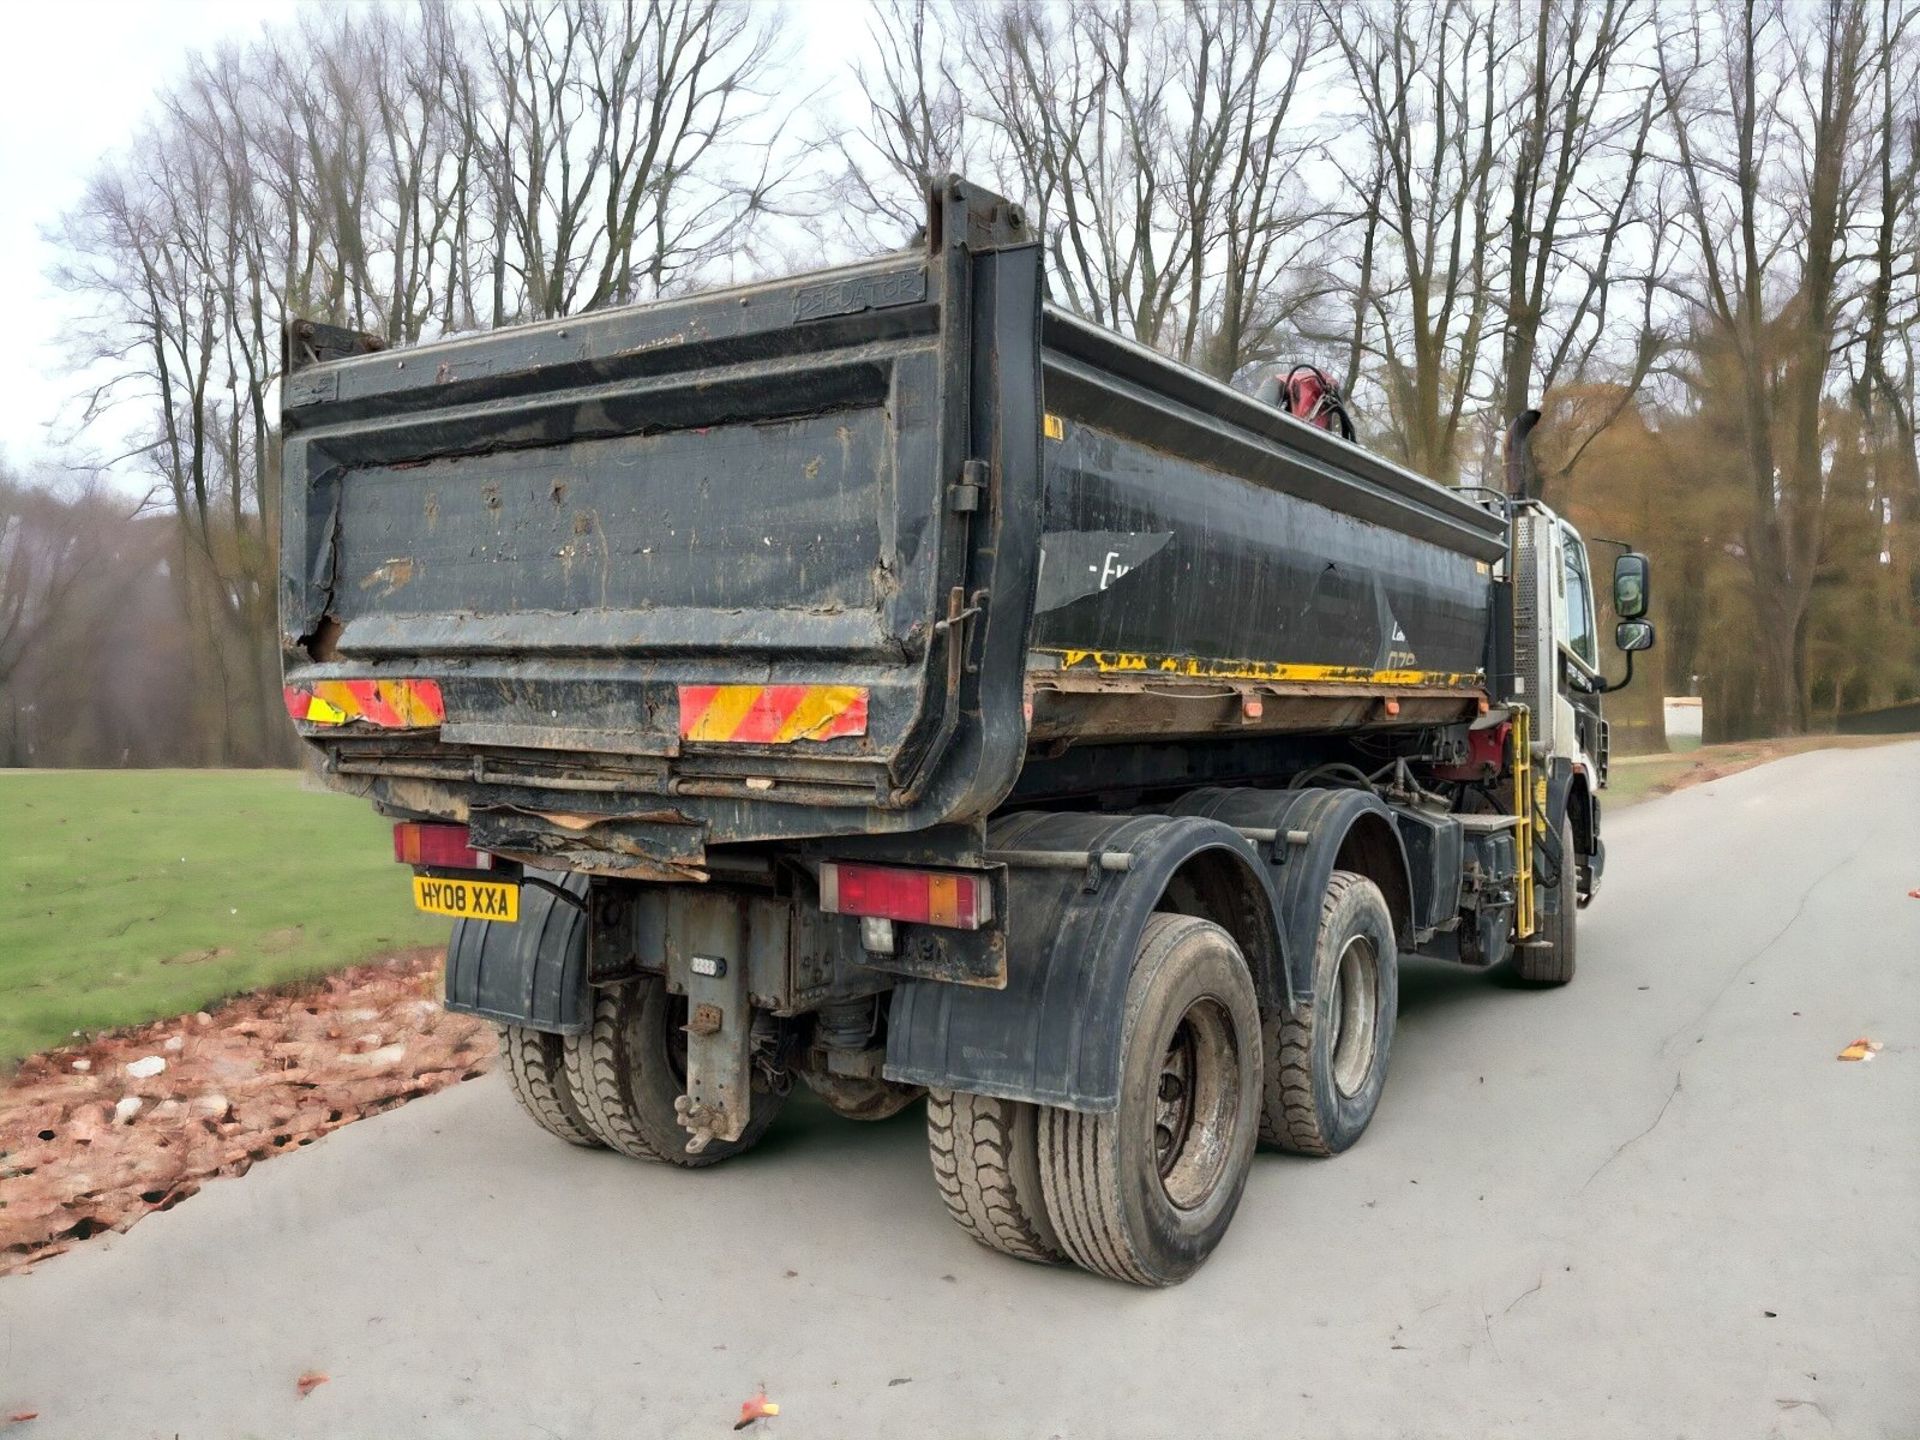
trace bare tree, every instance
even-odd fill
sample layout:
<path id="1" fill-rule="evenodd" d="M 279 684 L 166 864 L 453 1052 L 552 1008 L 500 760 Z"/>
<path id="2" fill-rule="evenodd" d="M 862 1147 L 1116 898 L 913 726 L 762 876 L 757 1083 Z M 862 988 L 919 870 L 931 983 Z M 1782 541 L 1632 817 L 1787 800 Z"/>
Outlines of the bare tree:
<path id="1" fill-rule="evenodd" d="M 747 144 L 746 126 L 764 116 L 776 22 L 740 0 L 658 0 L 598 6 L 527 1 L 480 18 L 445 5 L 310 12 L 257 44 L 198 55 L 125 156 L 102 167 L 64 227 L 71 260 L 60 277 L 94 306 L 77 358 L 106 365 L 87 414 L 132 404 L 152 415 L 151 432 L 130 460 L 151 474 L 155 499 L 172 518 L 176 549 L 166 569 L 190 633 L 207 760 L 255 764 L 291 753 L 280 711 L 274 638 L 279 502 L 273 440 L 281 319 L 299 312 L 378 333 L 394 344 L 465 325 L 563 313 L 669 289 L 741 248 L 790 168 L 794 146 Z"/>
<path id="2" fill-rule="evenodd" d="M 90 470 L 62 473 L 47 465 L 26 476 L 15 473 L 0 456 L 0 765 L 70 762 L 72 752 L 35 743 L 87 728 L 89 695 L 73 682 L 125 594 L 126 581 L 122 549 L 130 506 Z"/>
<path id="3" fill-rule="evenodd" d="M 1663 656 L 1681 678 L 1704 667 L 1727 725 L 1786 730 L 1856 697 L 1894 699 L 1920 687 L 1920 463 L 1915 434 L 1920 277 L 1920 8 L 1910 0 L 1703 0 L 1685 11 L 1643 0 L 1405 0 L 1389 7 L 1348 0 L 874 0 L 851 128 L 813 125 L 813 84 L 786 64 L 779 11 L 740 0 L 517 0 L 481 9 L 427 1 L 309 10 L 256 41 L 197 56 L 126 151 L 103 164 L 65 224 L 66 280 L 93 307 L 74 359 L 105 367 L 86 408 L 145 417 L 129 467 L 152 485 L 150 514 L 99 522 L 116 537 L 98 564 L 137 576 L 143 605 L 167 614 L 168 655 L 197 759 L 249 764 L 283 757 L 273 620 L 280 504 L 274 458 L 281 318 L 298 313 L 379 333 L 391 343 L 650 298 L 728 273 L 805 234 L 860 248 L 900 242 L 921 220 L 924 189 L 951 168 L 979 175 L 1028 207 L 1042 235 L 1057 301 L 1226 379 L 1295 354 L 1344 376 L 1365 429 L 1398 458 L 1443 481 L 1486 463 L 1501 425 L 1526 402 L 1548 411 L 1539 446 L 1551 495 L 1597 525 L 1641 525 L 1684 584 Z M 0 656 L 50 604 L 24 564 L 17 496 L 0 504 Z M 139 753 L 117 720 L 83 743 Z M 117 630 L 118 664 L 146 664 Z M 770 222 L 808 211 L 812 229 Z"/>
<path id="4" fill-rule="evenodd" d="M 130 165 L 98 176 L 66 227 L 67 248 L 76 258 L 64 277 L 96 301 L 90 356 L 118 365 L 117 372 L 93 392 L 89 409 L 97 411 L 131 392 L 154 408 L 157 433 L 142 453 L 178 523 L 178 547 L 173 570 L 189 620 L 200 637 L 201 689 L 208 699 L 209 758 L 225 763 L 258 763 L 263 757 L 268 682 L 261 650 L 273 589 L 259 541 L 257 493 L 251 486 L 253 453 L 240 439 L 228 347 L 234 340 L 228 218 L 215 161 L 169 126 L 150 134 Z"/>
<path id="5" fill-rule="evenodd" d="M 1920 64 L 1920 8 L 1887 6 L 1879 10 L 1870 147 L 1871 207 L 1861 228 L 1867 242 L 1862 264 L 1866 272 L 1843 350 L 1853 402 L 1861 417 L 1862 442 L 1870 458 L 1871 512 L 1875 518 L 1885 584 L 1880 608 L 1902 628 L 1879 653 L 1866 656 L 1857 668 L 1868 675 L 1867 703 L 1896 698 L 1877 680 L 1883 676 L 1908 683 L 1920 682 L 1920 440 L 1916 436 L 1916 343 L 1920 338 Z M 1904 656 L 1905 664 L 1872 663 L 1889 653 Z"/>
<path id="6" fill-rule="evenodd" d="M 1317 215 L 1298 173 L 1315 137 L 1293 123 L 1298 93 L 1325 41 L 1313 12 L 1271 0 L 1207 0 L 1175 8 L 1142 3 L 999 4 L 897 0 L 876 11 L 877 60 L 856 72 L 869 99 L 869 132 L 840 146 L 847 173 L 838 193 L 869 205 L 897 232 L 918 221 L 917 192 L 962 155 L 978 162 L 1005 192 L 1022 201 L 1038 220 L 1056 298 L 1081 313 L 1225 377 L 1274 356 L 1291 317 L 1318 297 L 1316 270 L 1295 264 Z"/>
<path id="7" fill-rule="evenodd" d="M 1515 52 L 1520 72 L 1516 143 L 1504 165 L 1510 199 L 1505 239 L 1500 382 L 1489 414 L 1498 427 L 1567 381 L 1582 401 L 1595 397 L 1596 357 L 1610 383 L 1601 405 L 1576 402 L 1553 407 L 1540 449 L 1554 452 L 1553 472 L 1564 477 L 1585 447 L 1630 405 L 1665 343 L 1652 314 L 1664 237 L 1646 231 L 1639 201 L 1658 91 L 1645 67 L 1634 67 L 1636 51 L 1650 29 L 1650 9 L 1634 0 L 1540 0 L 1530 16 L 1531 36 Z M 1629 231 L 1642 266 L 1622 272 Z M 1627 315 L 1619 316 L 1621 292 L 1627 295 Z"/>
<path id="8" fill-rule="evenodd" d="M 527 317 L 553 316 L 665 292 L 743 247 L 788 175 L 778 146 L 741 144 L 744 127 L 767 116 L 759 86 L 769 82 L 776 37 L 773 13 L 733 0 L 659 0 L 587 6 L 519 0 L 485 36 L 491 93 L 481 109 L 480 150 L 495 186 L 495 321 L 507 318 L 507 276 L 516 279 Z"/>
<path id="9" fill-rule="evenodd" d="M 1670 20 L 1660 38 L 1660 79 L 1674 168 L 1683 192 L 1702 380 L 1718 389 L 1743 463 L 1747 508 L 1741 546 L 1748 569 L 1763 679 L 1759 715 L 1775 734 L 1803 729 L 1807 718 L 1806 627 L 1810 597 L 1826 551 L 1831 494 L 1825 418 L 1848 256 L 1844 239 L 1855 222 L 1867 169 L 1861 135 L 1876 58 L 1870 10 L 1838 0 L 1802 12 L 1751 0 L 1703 9 L 1684 24 Z"/>
<path id="10" fill-rule="evenodd" d="M 1311 82 L 1327 39 L 1312 9 L 1271 0 L 1214 0 L 1193 8 L 1184 92 L 1195 104 L 1177 172 L 1192 239 L 1185 326 L 1177 352 L 1222 379 L 1279 359 L 1297 340 L 1300 320 L 1320 303 L 1328 286 L 1324 265 L 1311 258 L 1312 248 L 1325 236 L 1325 208 L 1308 193 L 1302 168 L 1318 150 L 1318 138 L 1296 115 L 1302 84 Z"/>
<path id="11" fill-rule="evenodd" d="M 1391 427 L 1386 440 L 1411 467 L 1444 482 L 1456 475 L 1461 437 L 1481 369 L 1494 298 L 1492 246 L 1496 223 L 1497 158 L 1510 145 L 1510 112 L 1505 83 L 1518 32 L 1506 9 L 1455 0 L 1377 7 L 1327 3 L 1324 8 L 1347 69 L 1357 134 L 1374 161 L 1379 183 L 1353 196 L 1355 221 L 1369 240 L 1370 280 L 1355 291 L 1355 330 L 1386 391 Z"/>
<path id="12" fill-rule="evenodd" d="M 928 0 L 876 0 L 867 28 L 877 56 L 856 62 L 852 76 L 866 103 L 863 123 L 832 138 L 840 169 L 829 184 L 829 231 L 862 246 L 898 244 L 924 223 L 927 192 L 945 174 L 965 170 L 972 156 L 968 114 L 949 48 L 950 9 L 938 9 Z"/>
<path id="13" fill-rule="evenodd" d="M 62 512 L 73 507 L 52 493 L 15 475 L 0 456 L 0 693 L 5 691 L 12 675 L 38 640 L 59 624 L 93 557 L 85 528 L 65 523 Z M 92 504 L 91 485 L 80 498 Z"/>
<path id="14" fill-rule="evenodd" d="M 1189 217 L 1163 201 L 1174 192 L 1175 123 L 1170 102 L 1180 60 L 1172 32 L 1147 5 L 1076 3 L 1059 7 L 1023 0 L 1011 5 L 974 4 L 962 11 L 969 82 L 991 136 L 988 151 L 1003 189 L 1025 199 L 1046 237 L 1052 279 L 1066 305 L 1148 344 L 1160 344 L 1186 280 L 1194 240 Z"/>

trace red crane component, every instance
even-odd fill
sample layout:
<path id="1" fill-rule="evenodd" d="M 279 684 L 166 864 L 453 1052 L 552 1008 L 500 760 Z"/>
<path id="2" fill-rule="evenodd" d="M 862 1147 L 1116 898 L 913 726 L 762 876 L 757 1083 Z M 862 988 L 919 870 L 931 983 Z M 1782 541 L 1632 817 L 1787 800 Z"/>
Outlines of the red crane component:
<path id="1" fill-rule="evenodd" d="M 1284 374 L 1274 374 L 1259 389 L 1259 397 L 1308 424 L 1334 432 L 1349 440 L 1354 439 L 1354 429 L 1337 383 L 1324 371 L 1313 365 L 1299 364 Z"/>
<path id="2" fill-rule="evenodd" d="M 1464 763 L 1450 766 L 1435 766 L 1434 773 L 1438 779 L 1482 784 L 1498 777 L 1504 765 L 1512 723 L 1508 720 L 1495 724 L 1471 730 L 1468 735 L 1468 754 Z"/>
<path id="3" fill-rule="evenodd" d="M 1326 429 L 1333 429 L 1334 417 L 1327 401 L 1329 395 L 1337 396 L 1337 391 L 1326 375 L 1315 367 L 1302 366 L 1294 368 L 1285 381 L 1289 411 L 1296 417 Z"/>

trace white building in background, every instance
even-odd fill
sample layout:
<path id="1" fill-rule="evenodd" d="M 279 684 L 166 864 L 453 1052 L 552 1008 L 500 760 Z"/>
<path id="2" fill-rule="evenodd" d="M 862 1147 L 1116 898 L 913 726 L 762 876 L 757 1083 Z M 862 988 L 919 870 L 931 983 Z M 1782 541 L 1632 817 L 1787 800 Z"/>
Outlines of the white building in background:
<path id="1" fill-rule="evenodd" d="M 1703 734 L 1703 704 L 1699 696 L 1669 696 L 1664 698 L 1664 720 L 1667 742 L 1670 749 L 1679 749 L 1700 745 Z"/>

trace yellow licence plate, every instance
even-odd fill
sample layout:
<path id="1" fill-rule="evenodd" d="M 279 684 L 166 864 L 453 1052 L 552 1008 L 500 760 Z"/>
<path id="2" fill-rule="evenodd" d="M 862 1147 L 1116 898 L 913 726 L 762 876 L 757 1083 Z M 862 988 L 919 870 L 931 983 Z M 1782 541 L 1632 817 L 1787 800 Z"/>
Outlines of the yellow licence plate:
<path id="1" fill-rule="evenodd" d="M 511 883 L 460 879 L 416 875 L 413 880 L 416 907 L 425 912 L 458 918 L 514 923 L 518 918 L 519 885 Z"/>

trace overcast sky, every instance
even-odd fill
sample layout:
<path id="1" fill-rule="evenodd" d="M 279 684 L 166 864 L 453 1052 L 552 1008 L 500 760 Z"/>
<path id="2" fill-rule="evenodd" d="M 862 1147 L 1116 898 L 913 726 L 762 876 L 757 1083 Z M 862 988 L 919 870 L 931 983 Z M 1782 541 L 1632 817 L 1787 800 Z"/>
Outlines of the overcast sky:
<path id="1" fill-rule="evenodd" d="M 0 449 L 14 464 L 29 464 L 72 435 L 79 413 L 71 398 L 84 381 L 67 371 L 61 336 L 72 324 L 74 306 L 46 277 L 59 254 L 43 235 L 76 200 L 97 160 L 130 138 L 157 87 L 179 73 L 189 52 L 229 37 L 250 37 L 269 19 L 292 14 L 294 0 L 62 0 L 9 6 L 6 12 L 7 84 L 0 88 L 0 195 L 0 276 L 4 276 L 7 338 L 0 346 Z M 112 427 L 103 427 L 86 448 L 103 449 L 121 437 Z"/>
<path id="2" fill-rule="evenodd" d="M 69 370 L 63 336 L 74 323 L 75 304 L 47 278 L 61 256 L 46 234 L 78 199 L 97 162 L 130 139 L 158 90 L 182 72 L 189 54 L 228 39 L 251 39 L 269 22 L 293 17 L 299 0 L 31 0 L 5 9 L 6 84 L 0 87 L 0 264 L 7 333 L 0 350 L 0 454 L 22 468 L 60 451 L 109 458 L 126 444 L 125 428 L 109 417 L 72 445 L 81 412 L 75 396 L 87 385 Z M 850 44 L 864 41 L 864 15 L 852 4 L 789 0 L 788 19 L 799 28 L 806 71 L 836 71 Z"/>

